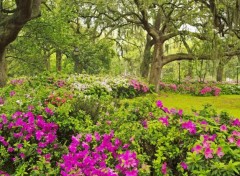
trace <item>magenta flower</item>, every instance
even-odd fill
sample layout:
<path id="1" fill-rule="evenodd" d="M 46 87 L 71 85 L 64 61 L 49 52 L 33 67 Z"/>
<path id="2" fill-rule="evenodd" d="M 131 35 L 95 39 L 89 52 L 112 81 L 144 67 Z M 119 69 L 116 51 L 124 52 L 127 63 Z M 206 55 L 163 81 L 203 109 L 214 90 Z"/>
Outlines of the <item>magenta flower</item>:
<path id="1" fill-rule="evenodd" d="M 43 153 L 42 152 L 42 151 L 39 147 L 37 150 L 38 155 L 39 154 Z"/>
<path id="2" fill-rule="evenodd" d="M 30 111 L 34 110 L 34 106 L 33 105 L 29 105 L 28 107 L 28 111 Z"/>
<path id="3" fill-rule="evenodd" d="M 199 123 L 202 125 L 208 125 L 208 123 L 204 120 Z"/>
<path id="4" fill-rule="evenodd" d="M 180 162 L 182 163 L 180 164 L 183 169 L 186 170 L 188 169 L 188 165 L 184 162 Z"/>
<path id="5" fill-rule="evenodd" d="M 4 105 L 4 100 L 1 96 L 0 99 L 0 106 Z"/>
<path id="6" fill-rule="evenodd" d="M 167 173 L 167 163 L 165 161 L 162 165 L 161 171 L 163 175 L 166 175 Z"/>
<path id="7" fill-rule="evenodd" d="M 240 147 L 240 139 L 238 139 L 236 143 L 237 146 Z"/>
<path id="8" fill-rule="evenodd" d="M 90 134 L 86 134 L 85 139 L 87 143 L 88 141 L 88 143 L 92 141 L 92 135 Z"/>
<path id="9" fill-rule="evenodd" d="M 232 125 L 235 126 L 236 126 L 240 127 L 240 121 L 237 117 L 236 119 L 232 121 Z"/>
<path id="10" fill-rule="evenodd" d="M 122 144 L 121 140 L 120 140 L 117 138 L 116 138 L 114 143 L 116 147 L 117 145 L 117 147 Z"/>
<path id="11" fill-rule="evenodd" d="M 192 152 L 196 152 L 197 154 L 201 152 L 202 148 L 202 146 L 200 145 L 196 145 L 196 146 L 192 148 Z"/>
<path id="12" fill-rule="evenodd" d="M 162 108 L 163 106 L 163 105 L 162 101 L 158 100 L 156 103 L 157 107 Z"/>
<path id="13" fill-rule="evenodd" d="M 125 153 L 121 154 L 120 154 L 118 158 L 119 158 L 120 164 L 123 168 L 128 168 L 126 169 L 138 166 L 138 160 L 136 158 L 136 153 L 134 152 L 132 152 L 128 150 Z"/>
<path id="14" fill-rule="evenodd" d="M 4 125 L 8 123 L 8 120 L 6 115 L 5 114 L 1 114 L 3 115 L 0 115 L 0 119 L 2 119 L 2 122 L 0 122 Z"/>
<path id="15" fill-rule="evenodd" d="M 228 140 L 230 143 L 234 143 L 235 142 L 235 138 L 233 136 L 229 136 L 228 139 Z"/>
<path id="16" fill-rule="evenodd" d="M 17 148 L 20 149 L 24 146 L 21 144 L 17 144 Z"/>
<path id="17" fill-rule="evenodd" d="M 164 117 L 162 117 L 158 119 L 163 125 L 168 126 L 169 125 L 168 116 Z"/>
<path id="18" fill-rule="evenodd" d="M 226 125 L 222 125 L 221 127 L 220 125 L 220 131 L 227 131 L 227 126 Z"/>
<path id="19" fill-rule="evenodd" d="M 183 110 L 181 108 L 178 112 L 178 115 L 181 116 L 183 115 Z"/>
<path id="20" fill-rule="evenodd" d="M 101 137 L 98 132 L 96 132 L 94 133 L 95 139 L 96 141 L 100 141 Z"/>
<path id="21" fill-rule="evenodd" d="M 46 107 L 45 110 L 45 111 L 48 115 L 52 116 L 54 113 L 50 108 Z"/>
<path id="22" fill-rule="evenodd" d="M 171 108 L 170 111 L 170 113 L 174 115 L 175 113 L 176 115 L 177 111 L 175 108 Z"/>
<path id="23" fill-rule="evenodd" d="M 219 146 L 216 152 L 216 153 L 220 159 L 222 156 L 224 156 L 224 153 L 222 152 L 222 148 L 220 147 Z"/>
<path id="24" fill-rule="evenodd" d="M 10 174 L 9 174 L 4 171 L 1 171 L 0 169 L 0 175 L 3 176 L 10 176 Z"/>
<path id="25" fill-rule="evenodd" d="M 213 134 L 212 136 L 208 136 L 208 140 L 210 141 L 214 141 L 216 139 L 217 135 L 218 134 Z"/>
<path id="26" fill-rule="evenodd" d="M 14 148 L 12 147 L 8 147 L 8 152 L 13 152 L 14 150 Z"/>
<path id="27" fill-rule="evenodd" d="M 131 144 L 124 144 L 123 147 L 124 149 L 128 149 L 130 145 Z"/>
<path id="28" fill-rule="evenodd" d="M 211 92 L 212 90 L 212 88 L 210 87 L 204 87 L 201 91 L 200 89 L 200 94 L 204 95 Z"/>
<path id="29" fill-rule="evenodd" d="M 189 120 L 189 121 L 182 123 L 182 127 L 183 129 L 187 129 L 191 134 L 195 134 L 196 132 L 196 126 L 193 122 Z"/>
<path id="30" fill-rule="evenodd" d="M 40 130 L 37 130 L 35 136 L 36 134 L 36 138 L 39 142 L 40 141 L 44 134 L 44 132 Z"/>
<path id="31" fill-rule="evenodd" d="M 210 147 L 210 143 L 207 141 L 203 141 L 203 148 L 209 148 Z"/>
<path id="32" fill-rule="evenodd" d="M 164 112 L 169 114 L 170 112 L 168 108 L 166 107 L 162 107 L 162 109 Z"/>
<path id="33" fill-rule="evenodd" d="M 51 154 L 47 153 L 49 154 L 45 154 L 44 157 L 46 161 L 50 162 L 51 156 Z"/>
<path id="34" fill-rule="evenodd" d="M 138 171 L 135 169 L 136 170 L 128 171 L 125 172 L 126 176 L 138 176 Z M 114 176 L 118 176 L 116 175 L 118 174 L 114 175 Z"/>
<path id="35" fill-rule="evenodd" d="M 148 121 L 147 120 L 143 120 L 142 122 L 142 126 L 146 129 L 148 128 Z"/>
<path id="36" fill-rule="evenodd" d="M 206 159 L 210 158 L 214 158 L 213 157 L 212 153 L 213 155 L 213 150 L 210 148 L 206 148 L 204 152 L 204 153 Z"/>
<path id="37" fill-rule="evenodd" d="M 11 91 L 10 93 L 10 97 L 12 97 L 17 93 L 15 91 Z"/>
<path id="38" fill-rule="evenodd" d="M 24 153 L 20 153 L 19 155 L 23 160 L 25 158 L 25 154 Z"/>
<path id="39" fill-rule="evenodd" d="M 175 84 L 170 84 L 169 87 L 171 89 L 174 91 L 177 91 L 177 85 Z"/>
<path id="40" fill-rule="evenodd" d="M 232 133 L 232 136 L 235 136 L 240 137 L 240 132 L 234 130 Z"/>

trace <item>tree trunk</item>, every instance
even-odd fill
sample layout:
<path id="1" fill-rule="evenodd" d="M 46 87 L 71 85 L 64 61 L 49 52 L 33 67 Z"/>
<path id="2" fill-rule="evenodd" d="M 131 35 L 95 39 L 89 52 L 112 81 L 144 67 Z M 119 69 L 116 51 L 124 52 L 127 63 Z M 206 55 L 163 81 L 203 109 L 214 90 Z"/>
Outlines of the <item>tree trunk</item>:
<path id="1" fill-rule="evenodd" d="M 6 85 L 7 79 L 7 65 L 5 55 L 6 50 L 3 48 L 4 49 L 0 49 L 0 87 L 4 87 Z"/>
<path id="2" fill-rule="evenodd" d="M 217 79 L 216 77 L 217 82 L 222 82 L 223 80 L 224 66 L 222 63 L 222 61 L 220 61 L 218 66 L 217 69 Z"/>
<path id="3" fill-rule="evenodd" d="M 158 92 L 159 90 L 159 82 L 161 75 L 161 73 L 163 65 L 163 42 L 159 41 L 158 41 L 154 44 L 154 48 L 153 59 L 151 66 L 150 75 L 149 83 L 154 85 L 155 87 L 155 91 Z"/>
<path id="4" fill-rule="evenodd" d="M 187 76 L 191 78 L 193 78 L 193 65 L 192 60 L 189 60 L 188 63 L 188 71 Z"/>
<path id="5" fill-rule="evenodd" d="M 25 24 L 32 19 L 35 18 L 39 17 L 40 13 L 40 10 L 41 0 L 16 0 L 14 4 L 13 2 L 13 7 L 15 6 L 14 12 L 10 16 L 9 14 L 2 11 L 2 9 L 1 8 L 0 17 L 0 87 L 2 87 L 6 84 L 7 78 L 7 65 L 5 57 L 5 50 L 8 45 L 15 40 L 18 34 Z"/>
<path id="6" fill-rule="evenodd" d="M 74 61 L 74 71 L 75 73 L 82 74 L 83 70 L 82 64 L 81 64 L 79 60 L 75 58 Z"/>
<path id="7" fill-rule="evenodd" d="M 152 46 L 151 42 L 151 38 L 147 33 L 146 42 L 146 43 L 143 56 L 143 60 L 140 67 L 140 72 L 142 77 L 144 78 L 148 78 L 149 72 L 149 66 L 151 62 L 151 50 Z"/>
<path id="8" fill-rule="evenodd" d="M 44 62 L 46 71 L 50 71 L 50 54 L 46 51 L 44 51 Z"/>
<path id="9" fill-rule="evenodd" d="M 59 73 L 62 69 L 62 54 L 60 50 L 57 50 L 56 53 L 56 69 Z"/>

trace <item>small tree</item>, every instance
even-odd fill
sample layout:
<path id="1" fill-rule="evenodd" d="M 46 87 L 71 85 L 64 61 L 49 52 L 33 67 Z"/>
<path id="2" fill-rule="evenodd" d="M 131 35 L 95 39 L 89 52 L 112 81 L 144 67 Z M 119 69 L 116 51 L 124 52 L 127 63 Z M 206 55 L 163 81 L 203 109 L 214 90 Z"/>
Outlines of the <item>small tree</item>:
<path id="1" fill-rule="evenodd" d="M 7 78 L 7 66 L 5 57 L 6 47 L 12 42 L 16 39 L 18 34 L 27 22 L 31 20 L 40 16 L 40 9 L 41 1 L 43 0 L 14 0 L 16 1 L 11 0 L 7 2 L 0 0 L 0 87 L 2 87 L 6 84 Z"/>

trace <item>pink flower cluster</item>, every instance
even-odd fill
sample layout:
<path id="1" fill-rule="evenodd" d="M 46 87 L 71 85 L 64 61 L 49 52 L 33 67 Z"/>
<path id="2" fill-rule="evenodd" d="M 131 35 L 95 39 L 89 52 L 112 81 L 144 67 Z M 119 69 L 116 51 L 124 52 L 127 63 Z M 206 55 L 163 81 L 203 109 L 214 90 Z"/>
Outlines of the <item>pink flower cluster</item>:
<path id="1" fill-rule="evenodd" d="M 55 84 L 60 88 L 66 85 L 66 82 L 63 80 L 58 80 Z"/>
<path id="2" fill-rule="evenodd" d="M 133 79 L 130 81 L 130 85 L 133 86 L 134 89 L 140 91 L 144 92 L 145 93 L 149 91 L 149 88 L 145 85 L 144 85 L 138 81 Z"/>
<path id="3" fill-rule="evenodd" d="M 158 119 L 163 125 L 168 126 L 169 124 L 169 120 L 168 122 L 169 117 L 167 116 L 165 117 L 161 117 Z"/>
<path id="4" fill-rule="evenodd" d="M 15 80 L 11 80 L 10 83 L 11 84 L 16 86 L 17 85 L 22 85 L 24 83 L 24 79 L 13 79 Z"/>
<path id="5" fill-rule="evenodd" d="M 229 144 L 230 143 L 236 143 L 237 146 L 240 147 L 240 132 L 238 131 L 236 131 L 234 130 L 231 135 L 231 136 L 228 137 Z"/>
<path id="6" fill-rule="evenodd" d="M 162 110 L 164 112 L 168 114 L 175 115 L 177 114 L 178 115 L 181 117 L 183 114 L 183 110 L 182 109 L 178 110 L 177 110 L 173 108 L 169 110 L 167 107 L 164 107 L 162 101 L 158 100 L 156 103 L 156 106 Z"/>
<path id="7" fill-rule="evenodd" d="M 215 96 L 219 96 L 221 92 L 221 89 L 217 87 L 213 87 L 213 95 Z"/>
<path id="8" fill-rule="evenodd" d="M 169 87 L 171 89 L 174 91 L 177 91 L 178 88 L 176 84 L 170 84 Z"/>
<path id="9" fill-rule="evenodd" d="M 3 103 L 5 102 L 3 98 L 4 97 L 0 97 L 0 106 L 5 104 Z"/>
<path id="10" fill-rule="evenodd" d="M 171 91 L 176 92 L 176 91 L 184 93 L 188 93 L 196 95 L 204 95 L 208 94 L 210 95 L 219 96 L 221 92 L 221 89 L 218 87 L 211 84 L 207 84 L 191 83 L 185 83 L 178 85 L 174 84 L 170 84 L 161 82 L 159 84 L 160 90 L 169 91 Z"/>
<path id="11" fill-rule="evenodd" d="M 196 126 L 193 122 L 189 120 L 190 121 L 184 122 L 182 123 L 182 127 L 183 129 L 187 129 L 191 134 L 196 134 Z"/>
<path id="12" fill-rule="evenodd" d="M 110 134 L 105 134 L 101 136 L 96 131 L 94 135 L 89 134 L 85 135 L 85 138 L 80 135 L 72 136 L 72 141 L 68 148 L 69 152 L 62 156 L 63 161 L 60 165 L 61 169 L 61 175 L 66 176 L 84 175 L 89 176 L 93 175 L 110 176 L 124 175 L 127 176 L 138 176 L 138 162 L 137 158 L 136 153 L 131 151 L 127 149 L 129 145 L 122 145 L 122 142 L 118 138 L 114 138 L 113 130 Z M 114 166 L 108 163 L 111 158 L 113 159 Z"/>
<path id="13" fill-rule="evenodd" d="M 178 90 L 178 86 L 175 84 L 169 84 L 161 82 L 159 83 L 160 89 L 166 89 L 171 90 L 176 92 Z"/>
<path id="14" fill-rule="evenodd" d="M 202 135 L 203 139 L 204 139 L 201 146 L 200 144 L 199 144 L 192 148 L 192 152 L 196 152 L 197 154 L 202 153 L 203 153 L 206 159 L 208 159 L 213 158 L 213 154 L 215 154 L 220 158 L 222 158 L 224 156 L 224 152 L 222 151 L 222 147 L 219 146 L 215 152 L 214 151 L 211 147 L 211 143 L 214 142 L 217 136 L 218 135 L 215 134 L 211 135 Z"/>
<path id="15" fill-rule="evenodd" d="M 38 144 L 38 149 L 36 150 L 40 150 L 55 142 L 57 135 L 56 135 L 58 127 L 55 123 L 49 123 L 44 120 L 42 116 L 38 115 L 39 116 L 35 116 L 32 112 L 22 113 L 24 112 L 17 112 L 12 115 L 11 119 L 8 119 L 6 115 L 2 114 L 0 117 L 0 130 L 2 131 L 2 135 L 0 135 L 0 144 L 1 144 L 6 147 L 9 153 L 11 153 L 18 150 L 19 149 L 23 148 L 23 142 L 26 141 L 30 141 Z M 25 154 L 20 152 L 19 157 L 23 159 L 25 158 Z M 12 161 L 15 161 L 17 156 L 16 154 Z"/>
<path id="16" fill-rule="evenodd" d="M 205 86 L 204 88 L 200 90 L 200 94 L 203 95 L 210 93 L 211 94 L 215 96 L 219 96 L 221 92 L 221 89 L 217 87 L 213 87 Z"/>
<path id="17" fill-rule="evenodd" d="M 232 126 L 235 126 L 240 127 L 240 119 L 237 118 L 232 121 Z"/>
<path id="18" fill-rule="evenodd" d="M 11 176 L 9 174 L 5 172 L 0 170 L 0 175 L 3 176 Z"/>
<path id="19" fill-rule="evenodd" d="M 200 94 L 203 95 L 208 94 L 206 93 L 211 93 L 212 92 L 212 88 L 207 86 L 205 87 L 204 88 L 200 90 Z"/>
<path id="20" fill-rule="evenodd" d="M 161 169 L 161 173 L 164 175 L 167 175 L 167 162 L 164 162 L 162 165 Z M 187 170 L 188 169 L 188 165 L 184 162 L 181 162 L 180 165 L 184 170 Z"/>

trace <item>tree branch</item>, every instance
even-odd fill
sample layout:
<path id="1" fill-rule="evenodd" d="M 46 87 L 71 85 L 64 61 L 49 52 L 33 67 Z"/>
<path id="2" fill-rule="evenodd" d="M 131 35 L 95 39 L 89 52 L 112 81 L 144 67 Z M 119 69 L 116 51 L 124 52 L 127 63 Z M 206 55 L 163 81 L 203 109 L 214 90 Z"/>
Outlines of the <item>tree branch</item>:
<path id="1" fill-rule="evenodd" d="M 210 60 L 210 55 L 204 55 L 197 57 L 192 54 L 182 53 L 175 53 L 177 54 L 173 54 L 166 56 L 163 57 L 163 65 L 165 65 L 169 63 L 174 61 L 187 60 L 193 60 L 197 59 L 204 60 Z"/>
<path id="2" fill-rule="evenodd" d="M 24 25 L 30 20 L 39 16 L 40 14 L 40 8 L 41 0 L 16 0 L 16 5 L 17 7 L 15 12 L 10 16 L 6 16 L 0 23 L 0 48 L 4 48 L 3 49 L 10 43 L 15 40 L 18 34 Z"/>

